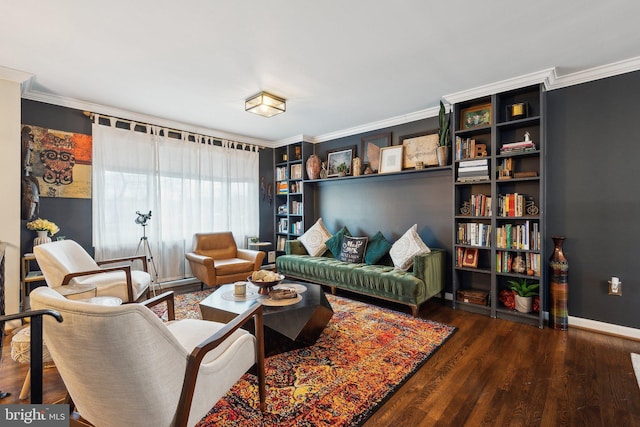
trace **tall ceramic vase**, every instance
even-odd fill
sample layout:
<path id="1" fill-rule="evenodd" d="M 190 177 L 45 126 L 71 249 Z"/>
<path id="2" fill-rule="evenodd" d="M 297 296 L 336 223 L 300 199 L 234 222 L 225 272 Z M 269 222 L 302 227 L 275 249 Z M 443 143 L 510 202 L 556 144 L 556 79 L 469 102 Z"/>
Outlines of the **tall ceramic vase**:
<path id="1" fill-rule="evenodd" d="M 37 236 L 38 237 L 34 238 L 33 245 L 34 247 L 38 245 L 51 242 L 53 240 L 48 236 L 48 232 L 47 230 L 43 230 L 43 231 L 38 230 L 37 232 Z"/>
<path id="2" fill-rule="evenodd" d="M 551 302 L 550 319 L 552 324 L 555 329 L 564 330 L 568 329 L 568 270 L 569 266 L 566 258 L 563 253 L 563 247 L 564 237 L 552 237 L 554 244 L 554 251 L 550 259 L 550 279 Z"/>
<path id="3" fill-rule="evenodd" d="M 309 179 L 317 179 L 320 177 L 321 161 L 317 155 L 313 154 L 307 159 L 306 166 L 307 174 Z"/>

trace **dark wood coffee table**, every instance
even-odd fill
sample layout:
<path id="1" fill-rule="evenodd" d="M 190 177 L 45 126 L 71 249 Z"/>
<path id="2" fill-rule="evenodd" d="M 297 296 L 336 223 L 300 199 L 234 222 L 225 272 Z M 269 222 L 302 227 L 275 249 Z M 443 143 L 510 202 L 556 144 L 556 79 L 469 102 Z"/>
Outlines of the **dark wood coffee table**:
<path id="1" fill-rule="evenodd" d="M 300 300 L 293 305 L 273 306 L 267 305 L 263 295 L 253 295 L 252 292 L 257 292 L 257 288 L 248 285 L 246 299 L 233 297 L 234 284 L 223 285 L 205 299 L 199 303 L 202 319 L 227 323 L 235 317 L 259 302 L 263 302 L 265 341 L 265 354 L 268 356 L 314 344 L 333 315 L 333 310 L 320 285 L 295 283 L 295 287 L 303 286 L 307 290 L 299 293 Z M 253 322 L 249 322 L 245 328 L 253 332 Z"/>

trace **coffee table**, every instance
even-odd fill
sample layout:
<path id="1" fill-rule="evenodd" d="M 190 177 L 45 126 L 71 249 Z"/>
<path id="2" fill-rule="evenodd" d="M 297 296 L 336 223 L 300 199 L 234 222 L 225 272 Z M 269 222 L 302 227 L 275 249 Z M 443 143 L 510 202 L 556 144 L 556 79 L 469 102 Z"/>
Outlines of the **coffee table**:
<path id="1" fill-rule="evenodd" d="M 257 294 L 257 287 L 248 284 L 246 297 L 233 297 L 234 284 L 223 285 L 199 303 L 202 319 L 227 323 L 240 314 L 259 302 L 263 303 L 265 343 L 265 355 L 269 356 L 298 348 L 309 346 L 315 343 L 333 315 L 333 310 L 320 285 L 296 283 L 292 285 L 299 289 L 298 301 L 290 305 L 265 305 L 279 302 L 269 300 L 264 296 Z M 245 328 L 253 333 L 253 322 L 248 322 Z M 291 284 L 283 282 L 284 287 Z"/>

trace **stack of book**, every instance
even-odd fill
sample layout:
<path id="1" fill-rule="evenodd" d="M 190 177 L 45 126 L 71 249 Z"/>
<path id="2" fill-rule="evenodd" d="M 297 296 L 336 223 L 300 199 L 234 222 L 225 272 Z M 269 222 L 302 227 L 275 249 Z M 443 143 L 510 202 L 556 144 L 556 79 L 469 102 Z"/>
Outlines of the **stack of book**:
<path id="1" fill-rule="evenodd" d="M 502 154 L 514 153 L 537 150 L 535 145 L 534 142 L 529 140 L 530 141 L 525 141 L 503 144 L 500 150 L 501 155 Z"/>
<path id="2" fill-rule="evenodd" d="M 463 182 L 489 180 L 489 170 L 488 159 L 484 158 L 482 159 L 472 160 L 460 162 L 458 166 L 458 175 L 457 182 Z"/>

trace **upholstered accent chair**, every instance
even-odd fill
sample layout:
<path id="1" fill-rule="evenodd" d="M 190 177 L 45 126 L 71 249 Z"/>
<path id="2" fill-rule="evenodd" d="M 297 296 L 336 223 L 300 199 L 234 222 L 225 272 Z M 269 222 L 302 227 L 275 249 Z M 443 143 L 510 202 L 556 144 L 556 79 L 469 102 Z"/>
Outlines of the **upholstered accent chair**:
<path id="1" fill-rule="evenodd" d="M 246 249 L 238 249 L 235 241 L 232 232 L 209 232 L 207 233 L 196 233 L 193 238 L 193 250 L 186 254 L 186 258 L 194 275 L 203 283 L 211 287 L 236 281 L 246 280 L 253 271 L 259 270 L 264 258 L 265 252 Z"/>
<path id="2" fill-rule="evenodd" d="M 34 309 L 53 309 L 60 313 L 65 322 L 58 324 L 52 319 L 44 319 L 44 339 L 68 392 L 75 411 L 83 420 L 100 427 L 143 426 L 191 426 L 197 423 L 215 404 L 252 366 L 256 365 L 258 377 L 259 404 L 261 411 L 265 406 L 265 391 L 262 304 L 257 304 L 235 318 L 227 324 L 193 319 L 163 322 L 148 306 L 167 302 L 169 321 L 174 319 L 173 292 L 167 292 L 141 303 L 107 306 L 68 299 L 48 287 L 39 287 L 30 293 L 31 304 Z M 255 336 L 239 327 L 254 319 Z M 251 404 L 258 405 L 258 399 Z"/>
<path id="3" fill-rule="evenodd" d="M 121 298 L 123 302 L 132 302 L 148 298 L 150 294 L 151 277 L 147 270 L 147 260 L 145 255 L 106 260 L 97 262 L 76 242 L 72 240 L 63 240 L 39 245 L 34 247 L 34 254 L 48 286 L 73 299 L 65 287 L 69 286 L 80 288 L 84 285 L 96 286 L 92 296 L 112 296 Z M 142 264 L 142 270 L 131 270 L 131 264 L 139 260 Z M 100 266 L 115 263 L 130 263 L 127 265 L 105 268 Z"/>

